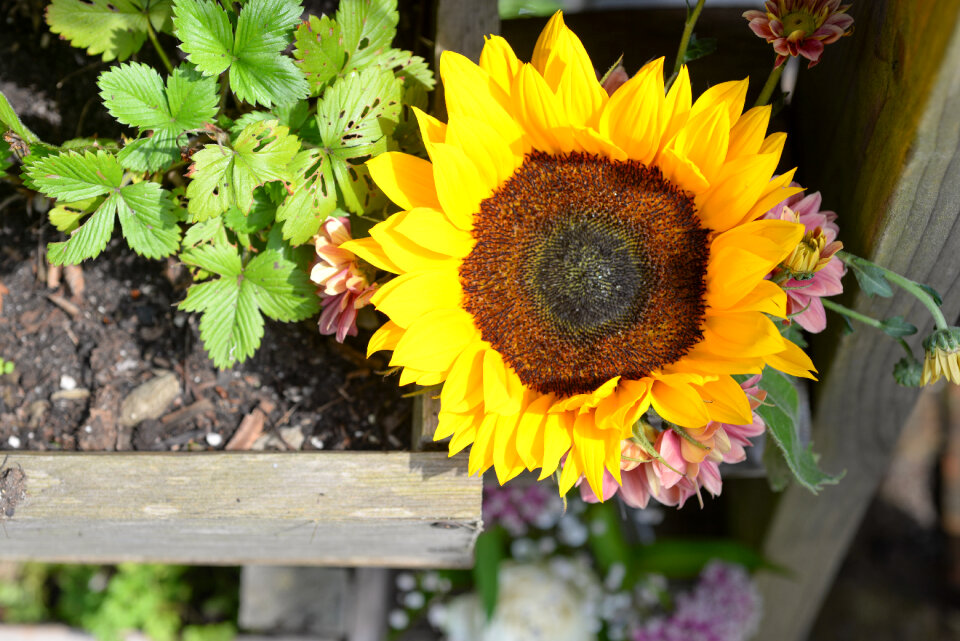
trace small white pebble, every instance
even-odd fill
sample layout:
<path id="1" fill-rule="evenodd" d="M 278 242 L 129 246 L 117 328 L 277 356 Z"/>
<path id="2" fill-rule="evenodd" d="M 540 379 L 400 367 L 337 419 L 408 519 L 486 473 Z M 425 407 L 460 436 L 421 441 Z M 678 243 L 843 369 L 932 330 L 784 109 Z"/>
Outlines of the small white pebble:
<path id="1" fill-rule="evenodd" d="M 205 439 L 208 445 L 212 447 L 219 447 L 223 441 L 223 437 L 219 433 L 215 432 L 210 432 L 205 435 Z"/>
<path id="2" fill-rule="evenodd" d="M 72 377 L 68 375 L 62 375 L 60 381 L 60 388 L 63 390 L 72 390 L 76 388 L 77 384 L 76 380 Z"/>
<path id="3" fill-rule="evenodd" d="M 94 431 L 93 430 L 92 426 L 88 425 L 85 425 L 83 429 L 85 433 L 90 434 Z"/>
<path id="4" fill-rule="evenodd" d="M 373 426 L 376 422 L 376 418 L 375 414 L 372 413 L 367 415 L 367 422 Z"/>
<path id="5" fill-rule="evenodd" d="M 199 384 L 201 382 L 201 378 L 199 376 L 195 376 L 193 379 L 193 381 L 195 384 Z"/>
<path id="6" fill-rule="evenodd" d="M 16 435 L 11 435 L 8 439 L 8 444 L 11 448 L 18 449 L 21 445 L 21 441 Z"/>
<path id="7" fill-rule="evenodd" d="M 315 449 L 320 450 L 324 449 L 324 442 L 319 437 L 313 436 L 310 440 L 311 444 Z"/>
<path id="8" fill-rule="evenodd" d="M 32 431 L 31 431 L 27 433 L 27 438 L 31 440 L 34 439 L 35 435 L 36 434 Z"/>

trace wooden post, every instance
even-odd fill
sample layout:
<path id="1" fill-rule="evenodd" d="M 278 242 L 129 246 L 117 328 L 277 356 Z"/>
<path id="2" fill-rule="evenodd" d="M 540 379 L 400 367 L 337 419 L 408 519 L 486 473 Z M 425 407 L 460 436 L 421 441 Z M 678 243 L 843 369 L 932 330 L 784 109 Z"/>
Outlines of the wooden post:
<path id="1" fill-rule="evenodd" d="M 806 185 L 823 191 L 825 207 L 840 212 L 841 237 L 853 251 L 941 291 L 947 320 L 954 323 L 960 312 L 960 94 L 960 26 L 955 22 L 960 2 L 876 0 L 853 5 L 858 26 L 854 36 L 826 49 L 824 67 L 801 75 L 797 106 L 807 157 L 799 163 Z M 767 535 L 765 553 L 772 561 L 789 569 L 790 577 L 764 573 L 759 579 L 766 613 L 757 640 L 798 641 L 806 638 L 836 572 L 885 471 L 897 437 L 918 396 L 918 391 L 896 386 L 890 371 L 903 352 L 894 341 L 862 325 L 855 334 L 841 338 L 831 362 L 818 358 L 824 376 L 816 387 L 813 439 L 823 467 L 830 472 L 847 471 L 841 483 L 814 496 L 800 487 L 791 487 L 780 500 Z M 920 333 L 909 341 L 916 351 L 932 326 L 929 315 L 915 299 L 899 292 L 891 299 L 871 299 L 859 293 L 853 300 L 854 308 L 880 319 L 902 314 L 920 326 Z M 821 354 L 832 352 L 833 344 L 821 342 Z"/>
<path id="2" fill-rule="evenodd" d="M 467 2 L 460 0 L 436 0 L 436 31 L 434 67 L 437 72 L 438 82 L 433 98 L 433 114 L 444 121 L 446 114 L 442 85 L 439 78 L 439 63 L 443 51 L 452 50 L 462 54 L 475 62 L 478 61 L 484 42 L 484 36 L 499 33 L 500 25 L 497 0 L 474 0 Z"/>
<path id="3" fill-rule="evenodd" d="M 472 546 L 480 526 L 481 482 L 467 475 L 465 458 L 448 459 L 443 453 L 312 452 L 308 453 L 122 454 L 12 453 L 5 465 L 16 474 L 0 475 L 0 495 L 14 498 L 0 517 L 0 559 L 81 562 L 138 561 L 215 564 L 243 564 L 256 563 L 353 566 L 462 567 L 472 563 Z"/>

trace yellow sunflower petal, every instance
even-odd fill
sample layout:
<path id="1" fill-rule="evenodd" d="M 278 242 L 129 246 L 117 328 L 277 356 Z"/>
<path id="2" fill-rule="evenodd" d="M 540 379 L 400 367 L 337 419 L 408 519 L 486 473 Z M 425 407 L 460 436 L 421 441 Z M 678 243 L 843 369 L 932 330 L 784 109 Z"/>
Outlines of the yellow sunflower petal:
<path id="1" fill-rule="evenodd" d="M 437 254 L 458 258 L 466 257 L 474 246 L 474 241 L 470 234 L 456 227 L 442 212 L 432 208 L 416 208 L 408 211 L 399 223 L 395 227 L 396 231 L 418 245 Z"/>
<path id="2" fill-rule="evenodd" d="M 552 153 L 560 153 L 573 151 L 575 147 L 569 119 L 563 111 L 561 102 L 557 98 L 537 71 L 529 64 L 524 64 L 515 78 L 512 95 L 519 120 L 535 148 Z"/>
<path id="3" fill-rule="evenodd" d="M 734 425 L 749 425 L 752 421 L 752 413 L 749 402 L 745 393 L 739 384 L 730 375 L 725 375 L 699 386 L 700 395 L 706 402 L 706 408 L 711 420 Z"/>
<path id="4" fill-rule="evenodd" d="M 579 462 L 576 457 L 568 455 L 564 463 L 559 482 L 559 491 L 562 496 L 567 494 L 581 478 L 583 472 L 580 467 Z"/>
<path id="5" fill-rule="evenodd" d="M 394 273 L 400 273 L 404 270 L 399 267 L 395 262 L 388 257 L 383 247 L 378 241 L 371 237 L 366 237 L 351 240 L 341 244 L 341 248 L 351 252 L 356 256 L 382 270 Z M 385 223 L 378 223 L 381 225 Z"/>
<path id="6" fill-rule="evenodd" d="M 706 280 L 708 291 L 707 297 L 711 308 L 724 310 L 732 308 L 756 287 L 757 283 L 767 275 L 777 263 L 765 256 L 758 255 L 744 248 L 733 246 L 726 246 L 712 253 L 708 266 Z"/>
<path id="7" fill-rule="evenodd" d="M 573 442 L 571 452 L 576 461 L 581 473 L 586 477 L 588 483 L 596 496 L 603 497 L 602 487 L 606 458 L 606 441 L 610 433 L 596 428 L 591 416 L 587 414 L 580 414 L 575 421 L 573 431 Z M 612 440 L 619 446 L 620 439 L 618 434 L 614 434 Z"/>
<path id="8" fill-rule="evenodd" d="M 386 283 L 375 292 L 371 300 L 378 310 L 386 314 L 396 324 L 405 328 L 409 326 L 424 314 L 437 309 L 451 309 L 461 307 L 462 292 L 458 272 L 454 269 L 437 270 L 411 272 L 397 276 Z"/>
<path id="9" fill-rule="evenodd" d="M 494 35 L 485 37 L 485 44 L 480 56 L 479 65 L 505 92 L 509 92 L 512 86 L 513 79 L 519 70 L 521 63 L 516 56 L 512 48 L 504 38 Z"/>
<path id="10" fill-rule="evenodd" d="M 495 430 L 493 457 L 493 464 L 498 480 L 502 485 L 518 475 L 524 469 L 524 465 L 517 451 L 517 443 L 518 415 L 513 414 L 505 416 L 499 414 Z"/>
<path id="11" fill-rule="evenodd" d="M 690 114 L 691 119 L 708 112 L 718 106 L 722 106 L 726 109 L 729 123 L 735 123 L 740 118 L 745 102 L 748 86 L 748 78 L 738 81 L 731 81 L 720 83 L 709 88 L 701 94 L 693 105 Z"/>
<path id="12" fill-rule="evenodd" d="M 367 349 L 367 357 L 378 351 L 394 349 L 402 336 L 404 329 L 391 320 L 389 320 L 377 329 L 371 337 Z"/>
<path id="13" fill-rule="evenodd" d="M 453 456 L 475 441 L 478 429 L 479 417 L 470 414 L 470 419 L 463 430 L 454 434 L 449 443 L 449 456 Z"/>
<path id="14" fill-rule="evenodd" d="M 681 69 L 674 83 L 668 92 L 659 116 L 662 123 L 657 129 L 662 132 L 659 151 L 662 152 L 681 128 L 686 124 L 692 105 L 692 94 L 689 73 L 685 64 Z"/>
<path id="15" fill-rule="evenodd" d="M 705 425 L 710 419 L 705 407 L 705 403 L 689 383 L 669 377 L 655 380 L 651 386 L 650 397 L 652 406 L 659 416 L 665 420 L 684 427 L 699 427 Z"/>
<path id="16" fill-rule="evenodd" d="M 448 375 L 441 392 L 441 407 L 450 411 L 463 412 L 469 411 L 483 402 L 483 363 L 484 355 L 487 350 L 481 341 L 475 341 L 463 349 L 457 358 Z"/>
<path id="17" fill-rule="evenodd" d="M 381 190 L 402 209 L 408 210 L 417 207 L 426 207 L 436 209 L 440 207 L 436 192 L 432 166 L 428 161 L 411 155 L 399 152 L 386 152 L 371 159 L 366 164 L 371 176 Z"/>
<path id="18" fill-rule="evenodd" d="M 780 286 L 769 280 L 760 280 L 748 294 L 726 307 L 722 307 L 720 311 L 756 311 L 782 318 L 786 317 L 786 310 L 787 298 L 786 293 Z"/>
<path id="19" fill-rule="evenodd" d="M 539 467 L 544 455 L 544 424 L 553 399 L 551 395 L 542 395 L 533 400 L 525 409 L 520 419 L 517 429 L 516 445 L 518 453 L 529 471 Z"/>
<path id="20" fill-rule="evenodd" d="M 425 371 L 434 372 L 447 372 L 464 348 L 474 340 L 478 333 L 469 314 L 461 309 L 440 309 L 425 314 L 410 325 L 398 343 L 390 363 L 393 366 L 408 366 Z"/>
<path id="21" fill-rule="evenodd" d="M 677 133 L 670 147 L 678 156 L 693 163 L 710 183 L 716 179 L 726 155 L 729 142 L 730 123 L 727 106 L 724 102 L 702 113 L 692 113 L 685 126 Z"/>
<path id="22" fill-rule="evenodd" d="M 523 387 L 516 375 L 508 365 L 504 362 L 502 356 L 496 351 L 491 349 L 484 352 L 483 365 L 483 385 L 485 410 L 502 414 L 514 414 L 520 411 Z"/>
<path id="23" fill-rule="evenodd" d="M 452 261 L 449 257 L 429 250 L 419 245 L 406 236 L 400 233 L 397 228 L 401 225 L 407 216 L 409 212 L 400 212 L 371 228 L 370 236 L 386 257 L 390 264 L 396 268 L 388 271 L 403 272 L 437 269 L 448 267 Z M 374 256 L 367 244 L 362 239 L 344 243 L 343 247 L 348 247 L 357 255 L 376 265 L 368 256 L 380 261 L 380 256 Z M 354 249 L 357 243 L 361 243 L 367 255 Z"/>
<path id="24" fill-rule="evenodd" d="M 763 357 L 767 365 L 793 376 L 808 378 L 816 380 L 816 369 L 809 357 L 803 350 L 791 341 L 784 339 L 783 344 L 784 349 L 778 353 L 766 355 Z"/>
<path id="25" fill-rule="evenodd" d="M 468 470 L 469 475 L 480 475 L 493 465 L 493 452 L 496 429 L 499 416 L 492 414 L 486 414 L 479 426 L 469 455 Z"/>
<path id="26" fill-rule="evenodd" d="M 727 155 L 727 162 L 744 156 L 758 153 L 763 142 L 772 110 L 770 104 L 750 109 L 739 118 L 731 129 L 729 145 Z"/>
<path id="27" fill-rule="evenodd" d="M 776 326 L 763 314 L 750 312 L 708 314 L 704 326 L 704 347 L 714 354 L 731 357 L 762 357 L 780 351 L 783 340 Z"/>
<path id="28" fill-rule="evenodd" d="M 792 169 L 785 173 L 772 179 L 767 185 L 757 202 L 741 220 L 741 224 L 756 220 L 762 216 L 778 203 L 804 190 L 800 186 L 789 186 L 797 169 Z"/>
<path id="29" fill-rule="evenodd" d="M 482 180 L 476 166 L 459 147 L 447 144 L 433 144 L 425 141 L 425 146 L 433 163 L 438 198 L 445 213 L 458 228 L 468 231 L 472 228 L 474 214 L 479 211 L 480 202 L 491 194 L 491 186 Z"/>
<path id="30" fill-rule="evenodd" d="M 402 368 L 398 385 L 403 386 L 414 383 L 424 386 L 430 386 L 442 383 L 446 376 L 445 372 L 427 372 L 409 367 Z"/>
<path id="31" fill-rule="evenodd" d="M 446 143 L 447 124 L 442 122 L 415 106 L 412 109 L 416 117 L 423 142 L 440 143 Z"/>
<path id="32" fill-rule="evenodd" d="M 660 127 L 667 122 L 659 117 L 664 108 L 663 57 L 646 65 L 632 78 L 619 87 L 604 107 L 598 125 L 600 133 L 609 138 L 627 153 L 627 157 L 650 165 L 659 148 L 662 131 Z"/>
<path id="33" fill-rule="evenodd" d="M 544 449 L 543 458 L 539 480 L 546 478 L 555 472 L 561 458 L 569 449 L 572 442 L 572 433 L 574 417 L 572 413 L 559 413 L 555 414 L 548 414 L 545 419 L 543 427 L 544 431 Z"/>
<path id="34" fill-rule="evenodd" d="M 461 149 L 474 164 L 487 186 L 492 190 L 510 177 L 523 161 L 524 147 L 522 138 L 517 138 L 511 143 L 504 139 L 497 130 L 485 122 L 466 116 L 451 119 L 448 129 L 447 142 Z"/>
<path id="35" fill-rule="evenodd" d="M 447 111 L 452 120 L 462 115 L 486 122 L 497 129 L 506 140 L 511 141 L 521 136 L 522 132 L 508 108 L 511 103 L 509 96 L 487 72 L 462 55 L 449 51 L 444 51 L 441 56 L 440 71 L 443 81 Z"/>
<path id="36" fill-rule="evenodd" d="M 735 247 L 746 250 L 769 261 L 771 269 L 789 255 L 802 238 L 804 233 L 803 225 L 789 221 L 775 220 L 759 220 L 738 226 L 717 236 L 712 243 L 711 252 L 719 253 L 727 248 Z"/>
<path id="37" fill-rule="evenodd" d="M 724 164 L 715 177 L 709 189 L 695 199 L 699 211 L 705 226 L 713 231 L 722 232 L 736 225 L 743 216 L 743 212 L 749 210 L 758 200 L 776 168 L 780 158 L 778 154 L 770 153 L 743 157 Z"/>

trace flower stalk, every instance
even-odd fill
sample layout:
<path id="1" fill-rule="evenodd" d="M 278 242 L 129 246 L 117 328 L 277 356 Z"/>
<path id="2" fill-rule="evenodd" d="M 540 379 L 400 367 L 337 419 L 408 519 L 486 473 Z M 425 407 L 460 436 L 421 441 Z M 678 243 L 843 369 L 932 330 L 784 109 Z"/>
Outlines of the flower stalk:
<path id="1" fill-rule="evenodd" d="M 783 72 L 785 65 L 781 65 L 773 67 L 762 89 L 753 107 L 758 107 L 763 106 L 769 103 L 772 96 L 773 92 L 779 81 Z"/>
<path id="2" fill-rule="evenodd" d="M 937 330 L 947 330 L 949 326 L 939 306 L 932 296 L 916 282 L 878 264 L 845 251 L 841 251 L 836 254 L 844 263 L 853 267 L 859 264 L 866 264 L 882 272 L 884 277 L 918 299 L 928 310 L 934 319 Z"/>
<path id="3" fill-rule="evenodd" d="M 149 17 L 147 17 L 146 22 L 148 36 L 151 42 L 158 54 L 168 73 L 173 73 L 173 66 L 159 42 L 157 35 L 150 21 Z"/>
<path id="4" fill-rule="evenodd" d="M 705 4 L 705 0 L 699 0 L 692 11 L 688 11 L 688 13 L 680 43 L 672 74 L 666 83 L 666 89 L 669 90 L 683 65 L 695 25 Z"/>

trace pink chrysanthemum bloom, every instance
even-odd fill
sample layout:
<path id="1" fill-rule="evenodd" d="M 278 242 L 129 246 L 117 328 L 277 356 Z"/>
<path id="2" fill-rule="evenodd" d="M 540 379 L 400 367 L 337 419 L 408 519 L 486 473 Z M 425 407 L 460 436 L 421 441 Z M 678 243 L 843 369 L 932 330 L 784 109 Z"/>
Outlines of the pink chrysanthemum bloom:
<path id="1" fill-rule="evenodd" d="M 626 440 L 621 443 L 621 475 L 622 485 L 618 485 L 612 474 L 606 470 L 603 482 L 603 501 L 619 493 L 626 504 L 643 509 L 652 498 L 665 505 L 681 507 L 690 497 L 699 495 L 701 487 L 715 497 L 721 493 L 722 483 L 719 467 L 720 462 L 737 463 L 746 459 L 745 447 L 752 445 L 749 439 L 762 434 L 766 426 L 755 410 L 766 399 L 766 392 L 757 387 L 760 377 L 756 375 L 740 384 L 749 399 L 753 421 L 748 425 L 735 425 L 711 420 L 702 430 L 686 429 L 689 440 L 672 430 L 665 430 L 654 436 L 652 428 L 646 438 L 654 443 L 659 459 L 648 454 L 636 443 Z M 600 500 L 586 484 L 580 483 L 581 497 L 590 503 Z"/>
<path id="2" fill-rule="evenodd" d="M 359 266 L 355 255 L 340 245 L 352 239 L 349 217 L 328 217 L 314 239 L 317 258 L 312 266 L 310 277 L 313 282 L 319 285 L 318 292 L 321 297 L 323 308 L 318 325 L 321 333 L 327 335 L 335 334 L 337 342 L 343 342 L 346 335 L 357 335 L 356 320 L 358 310 L 368 304 L 377 288 L 375 283 L 371 284 Z"/>
<path id="3" fill-rule="evenodd" d="M 753 10 L 747 11 L 742 14 L 749 22 L 750 29 L 758 36 L 773 44 L 777 57 L 775 66 L 779 67 L 789 57 L 802 56 L 809 60 L 808 68 L 815 66 L 819 61 L 825 46 L 850 33 L 854 19 L 845 13 L 851 5 L 840 5 L 840 0 L 767 0 L 764 4 L 767 11 Z"/>
<path id="4" fill-rule="evenodd" d="M 767 219 L 779 219 L 799 222 L 804 225 L 806 232 L 803 239 L 794 251 L 772 275 L 776 279 L 787 275 L 792 276 L 780 282 L 788 296 L 787 309 L 788 318 L 795 321 L 808 331 L 814 333 L 822 332 L 826 326 L 826 316 L 821 298 L 841 294 L 843 289 L 841 280 L 845 272 L 845 266 L 836 254 L 843 246 L 837 239 L 839 229 L 836 223 L 837 214 L 832 211 L 821 211 L 821 194 L 817 192 L 806 196 L 798 194 L 778 204 L 763 216 Z"/>

